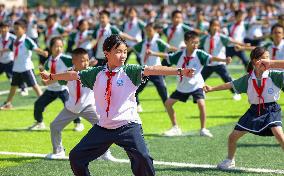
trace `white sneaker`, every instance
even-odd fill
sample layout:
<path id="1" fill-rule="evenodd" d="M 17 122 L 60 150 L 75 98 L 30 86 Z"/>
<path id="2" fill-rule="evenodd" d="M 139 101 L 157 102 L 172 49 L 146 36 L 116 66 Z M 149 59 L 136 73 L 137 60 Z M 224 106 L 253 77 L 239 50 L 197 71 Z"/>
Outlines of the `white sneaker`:
<path id="1" fill-rule="evenodd" d="M 64 150 L 59 153 L 51 153 L 46 155 L 45 158 L 50 159 L 67 159 L 69 158 L 65 155 L 65 151 Z"/>
<path id="2" fill-rule="evenodd" d="M 26 87 L 23 91 L 22 89 L 20 94 L 22 95 L 20 96 L 28 96 L 29 94 L 28 89 Z"/>
<path id="3" fill-rule="evenodd" d="M 209 130 L 205 128 L 204 128 L 200 130 L 200 136 L 210 137 L 214 137 L 213 136 Z"/>
<path id="4" fill-rule="evenodd" d="M 217 168 L 223 170 L 225 170 L 235 168 L 235 160 L 233 159 L 234 160 L 226 159 L 225 160 L 217 165 Z"/>
<path id="5" fill-rule="evenodd" d="M 137 112 L 139 113 L 143 112 L 143 109 L 140 103 L 137 107 Z"/>
<path id="6" fill-rule="evenodd" d="M 35 122 L 32 126 L 28 127 L 28 130 L 44 130 L 46 128 L 44 123 L 42 122 Z"/>
<path id="7" fill-rule="evenodd" d="M 117 159 L 111 154 L 110 150 L 107 150 L 103 155 L 98 158 L 99 159 L 111 161 L 116 161 Z"/>
<path id="8" fill-rule="evenodd" d="M 241 99 L 241 95 L 240 94 L 236 94 L 236 92 L 233 96 L 233 99 L 236 101 L 240 101 Z"/>
<path id="9" fill-rule="evenodd" d="M 173 136 L 181 136 L 182 134 L 182 132 L 180 128 L 176 125 L 174 126 L 170 129 L 162 134 L 166 135 L 164 136 L 170 136 L 168 137 Z"/>
<path id="10" fill-rule="evenodd" d="M 75 123 L 74 126 L 75 124 L 74 131 L 80 132 L 84 130 L 84 125 L 81 123 Z"/>

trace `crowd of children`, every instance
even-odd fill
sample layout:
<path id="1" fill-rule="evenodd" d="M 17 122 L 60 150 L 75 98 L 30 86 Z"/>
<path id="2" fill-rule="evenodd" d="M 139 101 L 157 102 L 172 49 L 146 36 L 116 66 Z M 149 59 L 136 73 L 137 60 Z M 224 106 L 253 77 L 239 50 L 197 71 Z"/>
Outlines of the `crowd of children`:
<path id="1" fill-rule="evenodd" d="M 271 0 L 267 3 L 239 4 L 234 2 L 209 5 L 188 3 L 175 6 L 154 6 L 146 3 L 143 7 L 123 7 L 110 3 L 104 7 L 100 6 L 89 7 L 85 5 L 73 9 L 67 6 L 46 9 L 40 5 L 35 8 L 13 8 L 7 11 L 4 4 L 0 4 L 0 74 L 5 72 L 11 85 L 7 100 L 1 105 L 0 110 L 9 110 L 13 108 L 12 102 L 19 86 L 22 95 L 27 95 L 28 87 L 32 87 L 38 96 L 34 104 L 34 116 L 35 122 L 28 130 L 44 130 L 43 116 L 46 106 L 58 98 L 64 103 L 64 108 L 50 125 L 53 152 L 46 157 L 50 159 L 60 159 L 65 157 L 61 134 L 66 125 L 74 121 L 76 131 L 82 131 L 84 127 L 80 119 L 84 118 L 92 124 L 92 128 L 70 153 L 70 164 L 75 175 L 90 175 L 87 163 L 100 157 L 107 160 L 115 160 L 108 149 L 113 144 L 123 147 L 131 160 L 131 168 L 134 175 L 155 175 L 153 161 L 145 144 L 139 114 L 143 109 L 138 97 L 149 81 L 154 84 L 171 121 L 172 127 L 162 134 L 166 136 L 180 136 L 183 132 L 178 125 L 175 111 L 173 107 L 178 101 L 185 102 L 192 97 L 200 112 L 200 136 L 213 137 L 212 133 L 206 128 L 206 119 L 205 92 L 229 89 L 233 94 L 233 99 L 237 101 L 241 99 L 241 93 L 247 93 L 251 107 L 240 119 L 228 139 L 228 157 L 216 167 L 226 169 L 236 167 L 234 158 L 238 139 L 248 132 L 261 136 L 274 135 L 284 150 L 284 137 L 281 119 L 281 107 L 275 102 L 279 99 L 280 89 L 284 90 L 283 81 L 284 63 L 276 60 L 284 60 L 284 14 L 284 2 Z M 234 56 L 238 57 L 249 73 L 234 81 L 225 65 L 231 63 Z M 38 67 L 45 89 L 43 93 L 36 79 L 32 57 L 32 50 L 38 54 Z M 168 90 L 165 81 L 165 75 L 177 75 L 177 86 L 175 91 L 168 96 Z M 204 84 L 215 71 L 226 84 L 213 87 Z M 138 65 L 125 64 L 132 52 L 136 58 Z M 38 47 L 41 35 L 44 39 L 44 51 Z M 250 61 L 246 55 L 245 50 L 251 50 Z"/>

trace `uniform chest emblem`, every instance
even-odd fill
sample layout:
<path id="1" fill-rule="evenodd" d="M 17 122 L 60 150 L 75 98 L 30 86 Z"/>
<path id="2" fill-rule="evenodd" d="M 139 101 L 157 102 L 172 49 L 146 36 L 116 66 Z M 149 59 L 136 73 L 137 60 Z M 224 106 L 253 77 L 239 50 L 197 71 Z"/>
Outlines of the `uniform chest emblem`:
<path id="1" fill-rule="evenodd" d="M 274 89 L 272 88 L 270 88 L 267 90 L 268 94 L 273 94 L 274 93 Z"/>
<path id="2" fill-rule="evenodd" d="M 124 83 L 123 79 L 119 78 L 120 79 L 117 79 L 116 83 L 118 87 L 119 87 L 124 85 Z"/>

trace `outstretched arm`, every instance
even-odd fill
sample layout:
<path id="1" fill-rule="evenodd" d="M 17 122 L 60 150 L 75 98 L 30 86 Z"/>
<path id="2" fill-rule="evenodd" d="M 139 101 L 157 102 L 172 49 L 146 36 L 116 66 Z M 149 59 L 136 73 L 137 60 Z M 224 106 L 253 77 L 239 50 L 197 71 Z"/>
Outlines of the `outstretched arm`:
<path id="1" fill-rule="evenodd" d="M 184 76 L 191 77 L 195 74 L 194 73 L 195 70 L 191 68 L 186 68 L 184 69 L 171 67 L 161 66 L 147 66 L 146 68 L 145 66 L 144 74 L 145 76 L 154 75 L 179 75 Z"/>
<path id="2" fill-rule="evenodd" d="M 79 79 L 78 73 L 75 71 L 69 71 L 64 73 L 52 74 L 45 71 L 42 71 L 41 73 L 40 71 L 40 75 L 44 82 L 45 81 L 52 80 L 56 81 L 61 80 L 70 81 Z"/>
<path id="3" fill-rule="evenodd" d="M 203 89 L 206 93 L 214 91 L 217 91 L 231 89 L 232 88 L 232 84 L 230 82 L 217 86 L 212 87 L 207 85 L 204 86 Z"/>
<path id="4" fill-rule="evenodd" d="M 284 60 L 272 60 L 266 59 L 262 59 L 256 62 L 256 67 L 257 67 L 262 70 L 264 71 L 269 69 L 272 68 L 282 68 L 283 70 L 284 66 Z"/>
<path id="5" fill-rule="evenodd" d="M 224 62 L 226 62 L 227 65 L 231 63 L 232 62 L 232 58 L 230 57 L 225 58 L 227 59 L 222 59 L 218 57 L 213 57 L 212 56 L 211 61 Z"/>

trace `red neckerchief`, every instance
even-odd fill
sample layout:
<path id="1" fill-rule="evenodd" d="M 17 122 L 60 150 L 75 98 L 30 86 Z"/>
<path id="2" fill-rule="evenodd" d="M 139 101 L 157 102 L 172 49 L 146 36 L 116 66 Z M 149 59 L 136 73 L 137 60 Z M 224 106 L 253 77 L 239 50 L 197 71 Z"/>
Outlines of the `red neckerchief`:
<path id="1" fill-rule="evenodd" d="M 187 67 L 186 66 L 189 62 L 189 61 L 193 59 L 195 57 L 189 56 L 185 56 L 184 59 L 184 63 L 183 61 L 182 67 L 183 69 Z M 184 76 L 180 75 L 180 82 L 182 82 L 183 77 Z"/>
<path id="2" fill-rule="evenodd" d="M 9 40 L 3 40 L 2 42 L 3 48 L 4 50 Z"/>
<path id="3" fill-rule="evenodd" d="M 52 34 L 52 30 L 54 25 L 53 25 L 49 27 L 48 26 L 47 34 L 45 39 L 46 41 L 50 38 Z"/>
<path id="4" fill-rule="evenodd" d="M 108 79 L 107 80 L 107 84 L 105 94 L 105 98 L 107 102 L 107 106 L 106 110 L 107 116 L 108 118 L 109 109 L 110 111 L 111 96 L 112 81 L 112 77 L 115 76 L 116 72 L 112 72 L 109 71 L 105 72 Z"/>
<path id="5" fill-rule="evenodd" d="M 76 100 L 75 104 L 77 104 L 78 103 L 81 96 L 81 84 L 80 80 L 76 80 Z"/>
<path id="6" fill-rule="evenodd" d="M 131 20 L 128 24 L 128 30 L 131 30 L 133 25 L 133 22 Z"/>
<path id="7" fill-rule="evenodd" d="M 278 49 L 279 48 L 273 47 L 272 50 L 272 60 L 275 60 L 276 53 Z"/>
<path id="8" fill-rule="evenodd" d="M 240 24 L 242 22 L 238 22 L 234 24 L 230 33 L 230 37 L 233 37 L 234 33 L 236 29 Z"/>
<path id="9" fill-rule="evenodd" d="M 103 36 L 105 29 L 103 29 L 105 28 L 101 29 L 98 37 L 95 45 L 94 48 L 95 52 L 97 49 L 97 47 L 99 42 Z"/>
<path id="10" fill-rule="evenodd" d="M 14 44 L 15 48 L 14 55 L 14 60 L 18 58 L 17 57 L 19 52 L 19 45 L 23 42 L 16 40 Z"/>
<path id="11" fill-rule="evenodd" d="M 77 47 L 79 47 L 81 40 L 82 42 L 83 36 L 83 32 L 80 32 L 79 34 L 79 38 L 77 43 Z"/>
<path id="12" fill-rule="evenodd" d="M 214 49 L 214 36 L 210 36 L 210 41 L 209 50 L 209 54 L 213 55 L 212 54 Z"/>
<path id="13" fill-rule="evenodd" d="M 167 37 L 167 42 L 168 44 L 171 40 L 176 30 L 176 26 L 172 26 L 171 31 L 168 38 Z"/>
<path id="14" fill-rule="evenodd" d="M 264 88 L 265 87 L 267 78 L 262 78 L 261 83 L 261 84 L 260 88 L 257 84 L 257 83 L 256 79 L 252 79 L 253 85 L 253 86 L 255 90 L 258 95 L 259 100 L 258 109 L 259 114 L 260 116 L 260 112 L 261 104 L 263 109 L 265 108 L 264 101 L 264 99 L 262 95 Z"/>
<path id="15" fill-rule="evenodd" d="M 145 52 L 150 49 L 151 45 L 151 43 L 149 42 L 147 42 L 145 51 L 144 62 L 144 66 L 146 64 L 147 60 L 149 57 L 149 55 Z"/>

